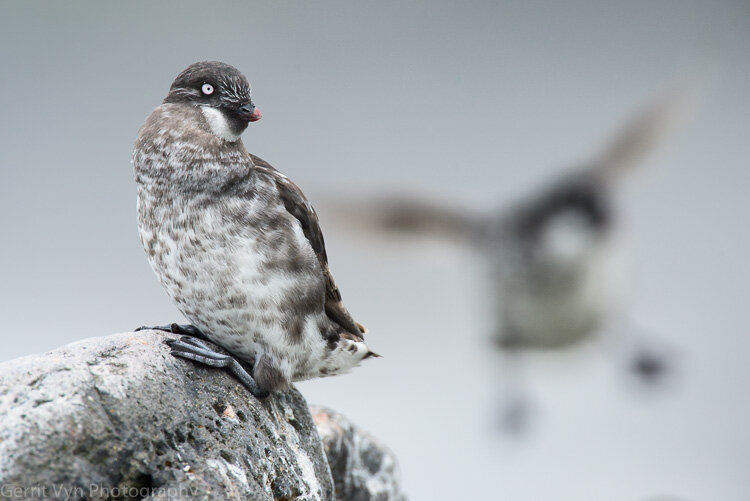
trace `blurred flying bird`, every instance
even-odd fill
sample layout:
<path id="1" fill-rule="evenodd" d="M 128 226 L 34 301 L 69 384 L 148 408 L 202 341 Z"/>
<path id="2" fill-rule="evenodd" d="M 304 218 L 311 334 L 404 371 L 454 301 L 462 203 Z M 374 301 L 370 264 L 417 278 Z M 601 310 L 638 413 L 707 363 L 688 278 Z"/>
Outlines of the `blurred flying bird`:
<path id="1" fill-rule="evenodd" d="M 618 251 L 615 237 L 618 232 L 614 196 L 623 178 L 649 154 L 678 122 L 686 105 L 682 93 L 671 91 L 653 100 L 622 126 L 605 145 L 578 168 L 569 171 L 543 189 L 526 197 L 510 209 L 488 214 L 473 214 L 468 211 L 410 197 L 386 196 L 365 204 L 349 203 L 339 213 L 339 219 L 366 228 L 412 235 L 434 235 L 451 241 L 468 243 L 484 255 L 489 266 L 496 316 L 496 327 L 493 337 L 503 348 L 559 348 L 576 344 L 601 328 L 610 315 L 619 295 L 618 269 L 615 262 Z M 641 350 L 644 358 L 633 362 L 632 367 L 647 379 L 656 379 L 664 367 L 653 353 Z"/>
<path id="2" fill-rule="evenodd" d="M 330 272 L 323 238 L 316 213 L 300 189 L 285 176 L 259 158 L 247 152 L 240 138 L 249 123 L 262 117 L 252 102 L 249 81 L 234 67 L 218 62 L 195 62 L 176 77 L 164 102 L 149 115 L 136 140 L 133 161 L 138 191 L 138 217 L 140 238 L 151 265 L 170 297 L 193 325 L 157 328 L 188 335 L 170 342 L 173 355 L 231 371 L 256 397 L 262 397 L 295 381 L 344 373 L 374 354 L 363 342 L 364 327 L 352 320 Z M 199 339 L 209 340 L 226 349 L 232 356 L 213 351 Z M 234 357 L 252 366 L 249 373 Z"/>

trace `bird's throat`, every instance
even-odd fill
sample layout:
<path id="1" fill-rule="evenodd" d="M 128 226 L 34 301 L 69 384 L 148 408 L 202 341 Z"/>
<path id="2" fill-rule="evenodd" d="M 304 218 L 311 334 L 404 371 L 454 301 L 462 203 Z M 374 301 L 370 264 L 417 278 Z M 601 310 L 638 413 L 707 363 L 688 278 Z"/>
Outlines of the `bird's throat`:
<path id="1" fill-rule="evenodd" d="M 246 124 L 232 123 L 236 121 L 230 119 L 219 109 L 207 106 L 201 106 L 201 110 L 212 133 L 218 137 L 226 141 L 233 142 L 237 141 L 246 127 Z"/>

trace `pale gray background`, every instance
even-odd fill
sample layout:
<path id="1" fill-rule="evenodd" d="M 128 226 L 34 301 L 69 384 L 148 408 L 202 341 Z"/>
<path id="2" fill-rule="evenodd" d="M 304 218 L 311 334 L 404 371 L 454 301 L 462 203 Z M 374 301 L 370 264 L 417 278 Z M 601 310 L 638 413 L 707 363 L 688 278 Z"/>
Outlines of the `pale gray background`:
<path id="1" fill-rule="evenodd" d="M 747 195 L 750 184 L 750 4 L 746 1 L 444 2 L 164 2 L 92 3 L 3 2 L 0 18 L 0 167 L 2 360 L 49 349 L 74 340 L 180 319 L 148 267 L 137 238 L 130 153 L 140 123 L 164 96 L 173 77 L 191 62 L 215 58 L 236 65 L 249 76 L 264 118 L 245 133 L 245 144 L 298 182 L 315 201 L 334 192 L 354 196 L 393 188 L 444 197 L 477 209 L 499 206 L 586 155 L 620 119 L 656 90 L 685 78 L 707 81 L 693 117 L 664 152 L 648 164 L 624 205 L 633 252 L 635 285 L 630 315 L 678 352 L 682 371 L 668 390 L 645 394 L 624 383 L 617 356 L 595 344 L 568 355 L 530 357 L 526 384 L 539 410 L 532 432 L 512 439 L 499 433 L 495 421 L 501 372 L 487 343 L 481 271 L 469 252 L 423 243 L 400 245 L 352 235 L 322 215 L 332 266 L 349 307 L 371 330 L 370 344 L 385 356 L 346 376 L 299 385 L 309 400 L 335 407 L 390 444 L 400 458 L 406 486 L 413 500 L 501 499 L 608 500 L 656 499 L 657 494 L 706 501 L 750 500 L 750 340 L 748 336 Z"/>

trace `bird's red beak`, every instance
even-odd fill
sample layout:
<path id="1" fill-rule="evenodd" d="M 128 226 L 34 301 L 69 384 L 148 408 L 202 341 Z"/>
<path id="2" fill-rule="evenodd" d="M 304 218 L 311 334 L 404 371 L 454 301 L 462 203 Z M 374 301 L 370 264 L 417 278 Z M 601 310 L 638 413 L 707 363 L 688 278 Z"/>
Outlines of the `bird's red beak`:
<path id="1" fill-rule="evenodd" d="M 240 118 L 246 121 L 250 122 L 254 122 L 260 119 L 262 115 L 259 109 L 257 108 L 251 102 L 240 107 L 237 111 Z"/>

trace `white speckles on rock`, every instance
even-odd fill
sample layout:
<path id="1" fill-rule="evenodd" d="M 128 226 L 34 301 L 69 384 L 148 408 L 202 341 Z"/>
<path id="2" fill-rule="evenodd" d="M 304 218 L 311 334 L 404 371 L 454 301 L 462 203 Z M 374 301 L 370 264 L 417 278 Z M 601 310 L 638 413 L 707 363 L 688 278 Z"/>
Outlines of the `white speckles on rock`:
<path id="1" fill-rule="evenodd" d="M 323 407 L 312 406 L 311 411 L 324 447 L 334 481 L 337 500 L 343 501 L 406 501 L 406 497 L 402 490 L 400 474 L 396 458 L 390 450 L 370 434 L 360 429 L 339 413 Z"/>
<path id="2" fill-rule="evenodd" d="M 78 487 L 83 495 L 70 500 L 87 498 L 91 484 L 106 489 L 149 489 L 150 499 L 249 499 L 267 501 L 284 498 L 311 501 L 334 501 L 333 483 L 321 443 L 304 398 L 294 389 L 276 392 L 262 402 L 252 397 L 243 386 L 224 372 L 172 357 L 164 341 L 175 335 L 146 331 L 90 339 L 41 355 L 31 356 L 0 364 L 0 485 Z M 291 424 L 286 417 L 295 416 Z"/>
<path id="3" fill-rule="evenodd" d="M 33 486 L 61 486 L 84 495 L 68 497 L 73 500 L 86 498 L 92 484 L 104 489 L 146 488 L 152 500 L 191 499 L 199 500 L 232 499 L 318 501 L 404 501 L 395 458 L 382 444 L 331 410 L 315 408 L 315 424 L 305 401 L 295 389 L 274 393 L 261 403 L 225 372 L 172 357 L 164 341 L 175 335 L 150 331 L 88 339 L 42 355 L 35 355 L 0 364 L 0 485 Z"/>

